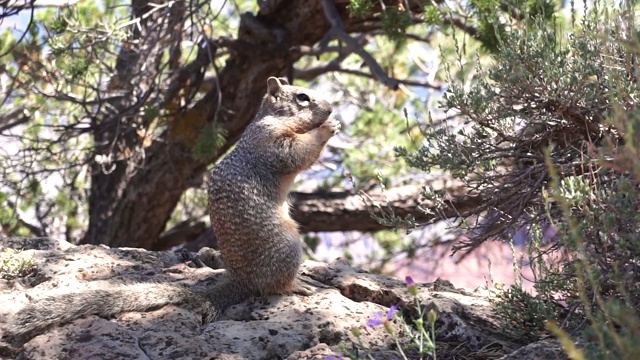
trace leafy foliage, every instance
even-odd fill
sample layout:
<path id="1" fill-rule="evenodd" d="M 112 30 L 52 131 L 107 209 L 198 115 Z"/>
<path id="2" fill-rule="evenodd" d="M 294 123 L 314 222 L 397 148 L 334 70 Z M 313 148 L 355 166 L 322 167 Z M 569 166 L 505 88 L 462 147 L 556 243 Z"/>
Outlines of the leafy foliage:
<path id="1" fill-rule="evenodd" d="M 471 237 L 456 248 L 469 251 L 488 239 L 510 239 L 518 229 L 528 228 L 537 295 L 528 294 L 517 284 L 500 292 L 498 309 L 511 333 L 535 337 L 551 329 L 565 341 L 567 332 L 581 331 L 585 351 L 574 353 L 594 359 L 635 359 L 640 352 L 636 339 L 640 335 L 639 242 L 640 179 L 637 129 L 640 125 L 637 101 L 639 94 L 637 64 L 639 49 L 631 8 L 622 9 L 596 1 L 579 23 L 573 18 L 569 29 L 562 29 L 562 20 L 554 20 L 551 28 L 539 17 L 532 17 L 526 26 L 497 37 L 499 45 L 493 58 L 495 66 L 481 70 L 477 82 L 468 87 L 453 82 L 441 105 L 455 119 L 444 124 L 427 124 L 423 127 L 424 145 L 413 153 L 399 146 L 395 152 L 410 165 L 423 170 L 441 169 L 464 182 L 467 188 L 484 199 L 482 204 L 460 215 Z M 541 236 L 543 227 L 555 229 L 555 236 Z M 543 7 L 529 7 L 541 14 L 547 10 Z M 545 326 L 549 319 L 559 324 Z"/>
<path id="2" fill-rule="evenodd" d="M 422 169 L 443 169 L 465 182 L 469 188 L 483 195 L 487 201 L 482 207 L 462 216 L 469 220 L 468 226 L 479 233 L 467 246 L 473 246 L 493 236 L 509 237 L 515 229 L 530 223 L 545 223 L 548 214 L 554 219 L 562 212 L 558 206 L 547 206 L 542 195 L 550 180 L 545 157 L 547 150 L 553 164 L 557 166 L 561 177 L 572 184 L 576 181 L 591 181 L 581 176 L 582 169 L 592 166 L 597 159 L 585 157 L 586 145 L 601 146 L 605 138 L 620 141 L 619 132 L 605 123 L 606 113 L 612 110 L 611 101 L 625 100 L 608 84 L 592 79 L 604 79 L 608 76 L 624 77 L 623 71 L 612 70 L 604 53 L 621 60 L 623 48 L 616 42 L 593 42 L 586 35 L 590 29 L 562 40 L 556 29 L 548 29 L 544 23 L 533 19 L 532 24 L 538 31 L 514 31 L 506 38 L 499 54 L 495 56 L 496 66 L 485 72 L 476 85 L 468 89 L 453 83 L 443 102 L 446 111 L 464 118 L 468 125 L 451 127 L 443 126 L 424 126 L 425 145 L 416 152 L 410 153 L 403 147 L 397 147 L 397 155 L 406 159 L 409 165 Z M 630 80 L 623 80 L 625 88 L 631 85 Z M 471 215 L 482 215 L 473 219 Z"/>
<path id="3" fill-rule="evenodd" d="M 20 277 L 25 277 L 32 274 L 37 271 L 37 266 L 32 253 L 11 249 L 4 249 L 0 251 L 0 279 L 9 280 Z"/>
<path id="4" fill-rule="evenodd" d="M 352 16 L 357 17 L 369 15 L 373 9 L 375 4 L 373 0 L 351 0 L 347 8 Z"/>
<path id="5" fill-rule="evenodd" d="M 187 16 L 195 32 L 184 36 L 174 33 L 172 40 L 182 37 L 179 48 L 161 45 L 158 38 L 165 37 L 171 18 L 184 10 L 170 4 L 134 10 L 119 1 L 81 2 L 75 6 L 57 9 L 46 8 L 34 11 L 32 21 L 22 37 L 17 31 L 5 30 L 0 39 L 4 63 L 1 69 L 3 97 L 3 122 L 0 126 L 1 140 L 6 144 L 0 154 L 2 209 L 0 213 L 0 225 L 4 233 L 10 235 L 63 235 L 70 241 L 76 241 L 83 236 L 90 220 L 88 203 L 91 194 L 84 190 L 94 184 L 98 173 L 115 176 L 120 168 L 143 163 L 145 149 L 165 131 L 168 124 L 165 120 L 181 110 L 181 105 L 164 96 L 172 94 L 165 88 L 176 71 L 178 62 L 193 60 L 197 49 L 189 39 L 199 29 L 215 24 L 223 35 L 230 35 L 237 28 L 229 26 L 229 19 L 215 16 L 216 12 L 207 5 L 187 10 L 199 10 Z M 199 137 L 189 134 L 177 134 L 197 143 L 194 150 L 198 157 L 210 162 L 226 133 L 211 123 Z M 139 58 L 146 64 L 132 72 L 130 65 Z M 187 94 L 192 101 L 203 95 L 195 93 Z"/>

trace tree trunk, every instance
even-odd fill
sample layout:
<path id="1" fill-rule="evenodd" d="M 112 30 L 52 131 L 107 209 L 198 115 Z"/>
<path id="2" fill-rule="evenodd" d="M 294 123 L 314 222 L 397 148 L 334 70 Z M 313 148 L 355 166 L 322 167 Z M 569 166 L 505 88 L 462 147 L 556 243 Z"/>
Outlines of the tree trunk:
<path id="1" fill-rule="evenodd" d="M 225 45 L 231 52 L 225 67 L 218 75 L 220 87 L 214 87 L 188 111 L 178 113 L 167 121 L 169 128 L 160 139 L 144 150 L 144 163 L 134 165 L 136 169 L 128 169 L 124 162 L 116 162 L 116 169 L 107 175 L 96 163 L 93 167 L 90 208 L 90 225 L 82 243 L 149 248 L 153 248 L 184 191 L 200 180 L 207 166 L 207 162 L 196 158 L 193 153 L 194 143 L 191 135 L 198 134 L 209 122 L 216 121 L 223 125 L 227 133 L 226 142 L 217 154 L 222 154 L 236 142 L 244 129 L 254 116 L 266 90 L 266 79 L 270 76 L 284 76 L 287 70 L 301 55 L 288 52 L 293 46 L 312 45 L 320 40 L 330 27 L 323 15 L 320 1 L 297 0 L 293 1 L 267 1 L 257 16 L 246 13 L 242 15 L 237 40 L 226 41 Z"/>

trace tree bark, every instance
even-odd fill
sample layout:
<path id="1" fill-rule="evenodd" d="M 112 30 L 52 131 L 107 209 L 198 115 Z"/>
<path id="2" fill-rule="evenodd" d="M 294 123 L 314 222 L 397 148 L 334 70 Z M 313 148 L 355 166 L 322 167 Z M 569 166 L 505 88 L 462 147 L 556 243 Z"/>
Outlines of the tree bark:
<path id="1" fill-rule="evenodd" d="M 144 66 L 151 69 L 156 68 L 152 54 L 160 50 L 148 43 L 150 38 L 163 37 L 167 28 L 157 22 L 159 14 L 140 21 L 140 26 L 134 27 L 129 42 L 141 44 L 136 48 L 124 46 L 120 49 L 116 63 L 114 76 L 110 81 L 109 90 L 118 90 L 128 95 L 115 97 L 107 101 L 108 106 L 104 107 L 98 116 L 92 117 L 92 132 L 95 145 L 91 167 L 91 190 L 89 196 L 89 225 L 82 242 L 96 244 L 109 244 L 115 226 L 119 226 L 116 210 L 127 189 L 129 180 L 136 172 L 142 161 L 140 149 L 143 140 L 136 132 L 142 121 L 135 111 L 144 101 L 149 99 L 153 91 L 152 78 L 158 74 L 152 70 L 144 78 L 138 69 Z M 133 0 L 131 6 L 131 19 L 143 18 L 148 9 L 148 0 Z M 149 37 L 150 30 L 149 23 L 153 26 L 157 34 L 153 37 Z M 135 86 L 136 90 L 127 91 Z M 130 156 L 123 156 L 126 152 Z"/>

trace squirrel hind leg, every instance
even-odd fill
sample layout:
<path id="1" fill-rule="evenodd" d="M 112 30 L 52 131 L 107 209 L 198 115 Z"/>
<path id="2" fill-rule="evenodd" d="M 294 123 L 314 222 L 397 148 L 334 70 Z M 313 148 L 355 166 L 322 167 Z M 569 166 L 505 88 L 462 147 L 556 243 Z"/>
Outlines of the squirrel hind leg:
<path id="1" fill-rule="evenodd" d="M 316 293 L 318 288 L 323 289 L 330 288 L 320 282 L 315 280 L 308 276 L 304 275 L 298 275 L 294 282 L 293 282 L 291 286 L 290 293 L 303 296 L 308 296 L 312 295 Z"/>

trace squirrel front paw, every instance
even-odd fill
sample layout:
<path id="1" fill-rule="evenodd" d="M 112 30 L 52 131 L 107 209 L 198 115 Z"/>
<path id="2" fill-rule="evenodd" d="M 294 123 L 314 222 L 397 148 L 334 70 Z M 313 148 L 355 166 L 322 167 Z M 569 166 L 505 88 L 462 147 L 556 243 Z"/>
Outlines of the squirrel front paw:
<path id="1" fill-rule="evenodd" d="M 337 120 L 333 118 L 326 120 L 322 125 L 322 127 L 324 127 L 330 130 L 332 134 L 333 135 L 337 134 L 340 131 L 341 127 L 341 123 Z"/>

